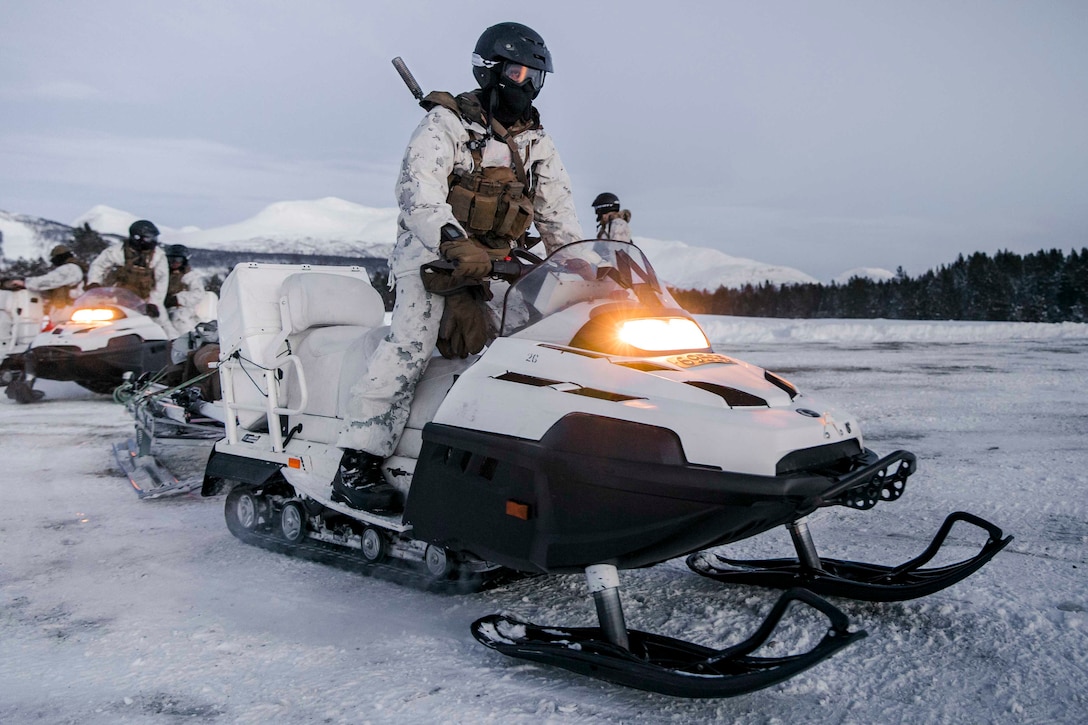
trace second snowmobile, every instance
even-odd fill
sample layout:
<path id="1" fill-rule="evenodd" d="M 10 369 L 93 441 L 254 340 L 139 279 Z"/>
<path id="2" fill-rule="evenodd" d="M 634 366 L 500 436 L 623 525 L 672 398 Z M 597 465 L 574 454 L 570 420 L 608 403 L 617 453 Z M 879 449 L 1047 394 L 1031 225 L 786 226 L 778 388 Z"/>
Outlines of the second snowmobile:
<path id="1" fill-rule="evenodd" d="M 147 303 L 129 290 L 119 287 L 98 287 L 86 292 L 74 301 L 66 318 L 55 322 L 52 327 L 37 334 L 16 361 L 23 371 L 7 388 L 8 397 L 24 403 L 40 399 L 33 387 L 37 378 L 74 382 L 95 393 L 108 394 L 121 384 L 126 373 L 155 372 L 170 364 L 170 340 L 165 330 L 148 314 Z"/>
<path id="2" fill-rule="evenodd" d="M 903 450 L 881 457 L 865 448 L 856 418 L 801 392 L 782 377 L 713 350 L 697 322 L 677 305 L 637 246 L 613 241 L 587 241 L 565 246 L 540 264 L 522 268 L 504 296 L 499 336 L 480 356 L 462 360 L 433 358 L 416 392 L 406 431 L 382 470 L 402 500 L 366 512 L 335 501 L 331 492 L 344 453 L 335 444 L 351 385 L 366 375 L 368 355 L 383 334 L 381 300 L 360 268 L 239 264 L 223 284 L 219 321 L 225 437 L 215 445 L 205 470 L 204 495 L 230 488 L 224 504 L 227 525 L 239 539 L 281 550 L 334 549 L 375 567 L 397 564 L 435 582 L 481 582 L 502 569 L 531 574 L 586 573 L 600 626 L 580 629 L 537 625 L 498 614 L 478 620 L 471 631 L 480 642 L 500 652 L 654 692 L 691 697 L 731 696 L 781 682 L 862 637 L 840 610 L 804 588 L 785 592 L 752 638 L 722 650 L 627 628 L 620 601 L 618 570 L 643 567 L 756 535 L 780 526 L 788 527 L 807 568 L 792 573 L 779 566 L 767 584 L 784 587 L 816 581 L 827 591 L 859 582 L 888 598 L 915 596 L 950 585 L 983 565 L 1012 538 L 978 518 L 990 539 L 975 557 L 947 568 L 921 569 L 921 557 L 908 567 L 925 585 L 872 573 L 857 562 L 821 564 L 804 519 L 820 507 L 842 505 L 862 509 L 899 498 L 915 468 L 915 456 Z M 809 652 L 781 657 L 754 656 L 793 601 L 808 605 L 826 615 L 829 628 Z"/>

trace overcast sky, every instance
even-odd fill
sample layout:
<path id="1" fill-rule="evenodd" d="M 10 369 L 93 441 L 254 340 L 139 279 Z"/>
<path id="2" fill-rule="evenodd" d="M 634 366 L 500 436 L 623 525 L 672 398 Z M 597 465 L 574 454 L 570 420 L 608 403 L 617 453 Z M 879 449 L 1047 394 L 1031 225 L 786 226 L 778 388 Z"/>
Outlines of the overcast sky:
<path id="1" fill-rule="evenodd" d="M 1088 246 L 1088 7 L 1084 0 L 879 2 L 839 0 L 819 2 L 535 2 L 514 13 L 511 3 L 323 0 L 199 2 L 147 0 L 3 0 L 0 38 L 0 209 L 68 222 L 99 203 L 174 227 L 211 227 L 241 221 L 274 202 L 335 196 L 369 206 L 392 207 L 393 184 L 405 143 L 422 114 L 389 63 L 403 55 L 424 88 L 459 92 L 474 87 L 468 58 L 482 29 L 504 19 L 522 22 L 542 33 L 556 64 L 537 103 L 571 175 L 583 228 L 592 233 L 592 198 L 611 190 L 632 210 L 634 234 L 720 249 L 729 254 L 795 267 L 823 279 L 852 267 L 904 268 L 912 275 L 972 252 Z"/>

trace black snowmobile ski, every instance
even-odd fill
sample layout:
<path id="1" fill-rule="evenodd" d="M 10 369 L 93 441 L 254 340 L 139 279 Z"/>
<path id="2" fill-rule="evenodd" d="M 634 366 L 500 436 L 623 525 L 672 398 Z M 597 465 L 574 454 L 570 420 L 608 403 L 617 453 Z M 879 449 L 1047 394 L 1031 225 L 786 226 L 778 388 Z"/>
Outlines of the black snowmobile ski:
<path id="1" fill-rule="evenodd" d="M 848 617 L 828 602 L 803 589 L 791 589 L 781 596 L 757 631 L 743 642 L 721 650 L 637 630 L 627 630 L 628 648 L 612 643 L 602 627 L 566 628 L 534 625 L 496 613 L 480 619 L 472 625 L 473 636 L 481 643 L 506 655 L 560 667 L 585 675 L 638 689 L 679 697 L 729 697 L 743 694 L 779 683 L 820 662 L 846 646 L 866 636 L 865 630 L 850 631 Z M 796 601 L 809 605 L 827 616 L 831 626 L 819 643 L 807 653 L 778 657 L 757 657 L 750 654 L 768 641 L 790 604 Z"/>
<path id="2" fill-rule="evenodd" d="M 977 516 L 964 512 L 954 512 L 947 517 L 934 538 L 922 554 L 899 566 L 894 567 L 818 557 L 805 521 L 794 522 L 788 526 L 798 552 L 797 559 L 735 560 L 708 552 L 700 552 L 687 557 L 687 564 L 695 572 L 725 583 L 754 585 L 775 588 L 803 587 L 821 595 L 842 597 L 865 601 L 883 602 L 908 600 L 929 595 L 961 581 L 982 567 L 1012 540 L 1012 536 L 1005 536 L 999 527 Z M 961 521 L 986 530 L 989 538 L 979 553 L 973 557 L 951 565 L 923 568 L 941 549 L 954 524 Z"/>

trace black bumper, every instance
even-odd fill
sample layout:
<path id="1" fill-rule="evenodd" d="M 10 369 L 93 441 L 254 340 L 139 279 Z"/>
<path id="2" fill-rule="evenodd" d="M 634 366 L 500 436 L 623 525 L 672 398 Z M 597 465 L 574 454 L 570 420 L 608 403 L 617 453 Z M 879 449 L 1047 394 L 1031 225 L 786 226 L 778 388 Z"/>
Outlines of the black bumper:
<path id="1" fill-rule="evenodd" d="M 136 335 L 127 335 L 111 339 L 106 347 L 91 351 L 85 351 L 76 346 L 62 345 L 46 345 L 33 348 L 26 353 L 26 364 L 28 373 L 36 377 L 62 381 L 94 381 L 121 384 L 125 372 L 141 373 L 158 371 L 170 363 L 170 340 L 146 341 Z"/>
<path id="2" fill-rule="evenodd" d="M 574 413 L 560 421 L 538 442 L 430 423 L 424 430 L 424 442 L 406 505 L 404 520 L 414 526 L 414 537 L 463 551 L 514 569 L 533 572 L 579 571 L 591 563 L 613 563 L 623 569 L 646 566 L 698 550 L 746 538 L 799 518 L 827 503 L 823 498 L 843 477 L 802 472 L 776 476 L 739 474 L 687 464 L 677 435 L 667 429 Z M 848 463 L 854 470 L 873 463 L 877 457 L 867 450 Z"/>

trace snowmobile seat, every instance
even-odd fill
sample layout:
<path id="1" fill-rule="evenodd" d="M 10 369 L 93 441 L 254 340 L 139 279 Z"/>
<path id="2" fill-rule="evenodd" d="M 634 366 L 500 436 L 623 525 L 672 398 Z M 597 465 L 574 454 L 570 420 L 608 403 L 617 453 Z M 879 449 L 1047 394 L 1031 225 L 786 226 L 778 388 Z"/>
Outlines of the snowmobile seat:
<path id="1" fill-rule="evenodd" d="M 297 368 L 287 368 L 283 382 L 287 407 L 300 412 L 289 416 L 289 428 L 302 424 L 305 439 L 332 443 L 340 431 L 344 408 L 353 382 L 365 374 L 370 355 L 387 330 L 383 326 L 384 304 L 379 294 L 366 282 L 358 278 L 324 274 L 292 274 L 284 280 L 281 290 L 281 305 L 284 339 L 292 354 L 299 359 L 307 395 L 302 392 Z"/>
<path id="2" fill-rule="evenodd" d="M 220 364 L 224 401 L 240 428 L 252 431 L 270 430 L 269 393 L 276 392 L 276 410 L 285 411 L 291 388 L 302 388 L 295 372 L 304 362 L 296 356 L 307 330 L 321 330 L 343 326 L 352 328 L 359 333 L 381 324 L 384 308 L 380 296 L 370 285 L 367 270 L 357 266 L 352 267 L 243 263 L 235 266 L 221 288 L 218 310 L 221 353 Z M 306 392 L 321 395 L 325 386 L 306 384 Z M 326 351 L 329 347 L 315 339 L 311 347 Z M 336 332 L 323 332 L 318 337 L 336 337 Z M 324 383 L 326 379 L 307 376 L 304 381 L 317 380 Z"/>

